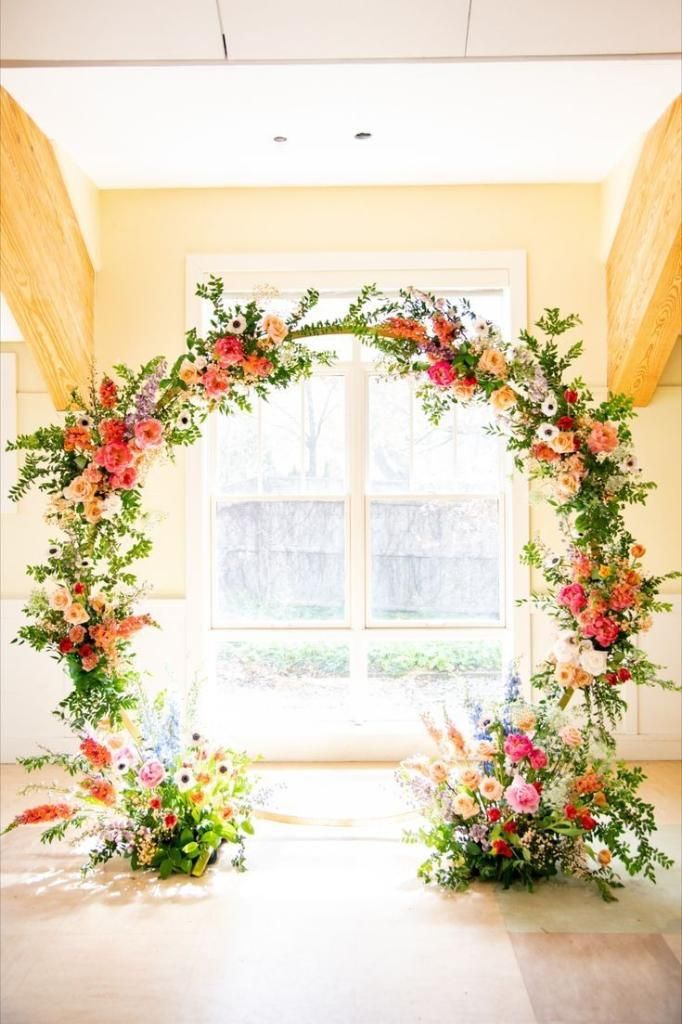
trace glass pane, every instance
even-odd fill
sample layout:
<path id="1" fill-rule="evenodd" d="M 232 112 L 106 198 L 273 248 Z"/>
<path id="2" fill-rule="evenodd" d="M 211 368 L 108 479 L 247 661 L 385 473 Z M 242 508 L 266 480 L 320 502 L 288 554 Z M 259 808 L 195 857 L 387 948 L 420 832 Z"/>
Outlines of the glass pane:
<path id="1" fill-rule="evenodd" d="M 267 501 L 219 502 L 216 508 L 213 567 L 215 599 L 214 620 L 218 622 L 317 621 L 341 621 L 345 616 L 345 510 L 343 501 L 309 501 Z"/>
<path id="2" fill-rule="evenodd" d="M 215 487 L 219 493 L 257 494 L 259 490 L 258 425 L 257 412 L 248 413 L 239 412 L 228 416 L 216 415 L 215 452 L 214 466 L 215 470 Z"/>
<path id="3" fill-rule="evenodd" d="M 454 412 L 447 414 L 438 426 L 434 426 L 425 415 L 418 399 L 413 398 L 413 477 L 411 491 L 419 493 L 451 493 L 457 489 L 455 485 L 455 423 Z"/>
<path id="4" fill-rule="evenodd" d="M 484 406 L 459 406 L 455 411 L 455 448 L 453 492 L 471 492 L 483 494 L 499 492 L 502 486 L 503 446 L 501 439 L 486 433 L 486 427 L 493 422 L 494 417 L 490 408 Z"/>
<path id="5" fill-rule="evenodd" d="M 336 714 L 347 712 L 350 661 L 348 645 L 344 642 L 296 641 L 274 641 L 261 640 L 254 642 L 224 642 L 218 648 L 216 666 L 216 711 L 232 719 L 256 717 L 271 721 L 279 715 L 295 713 L 308 716 Z"/>
<path id="6" fill-rule="evenodd" d="M 410 383 L 405 380 L 388 381 L 372 375 L 369 380 L 369 459 L 368 490 L 372 493 L 394 493 L 409 491 L 410 467 Z"/>
<path id="7" fill-rule="evenodd" d="M 371 617 L 376 620 L 433 621 L 439 622 L 469 620 L 499 621 L 501 561 L 498 500 L 471 498 L 432 503 L 403 499 L 370 502 L 371 563 Z"/>
<path id="8" fill-rule="evenodd" d="M 261 401 L 259 405 L 261 420 L 262 468 L 263 493 L 280 494 L 300 494 L 301 484 L 302 460 L 301 427 L 302 423 L 301 385 L 271 393 L 267 402 Z"/>
<path id="9" fill-rule="evenodd" d="M 345 430 L 344 379 L 338 376 L 321 376 L 313 378 L 303 383 L 303 429 L 304 491 L 311 493 L 329 493 L 342 494 L 345 490 Z"/>
<path id="10" fill-rule="evenodd" d="M 370 718 L 389 720 L 393 718 L 414 718 L 422 711 L 444 706 L 456 709 L 471 701 L 483 703 L 502 699 L 504 688 L 502 640 L 485 637 L 477 641 L 426 640 L 414 641 L 392 640 L 371 642 L 368 651 L 368 714 Z"/>

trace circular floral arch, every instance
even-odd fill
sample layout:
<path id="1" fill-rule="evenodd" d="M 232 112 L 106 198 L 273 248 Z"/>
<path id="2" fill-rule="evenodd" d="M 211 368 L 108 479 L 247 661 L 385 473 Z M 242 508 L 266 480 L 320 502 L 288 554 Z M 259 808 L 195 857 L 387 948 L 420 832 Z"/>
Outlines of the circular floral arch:
<path id="1" fill-rule="evenodd" d="M 10 446 L 26 453 L 13 500 L 37 485 L 48 497 L 47 521 L 58 531 L 42 562 L 26 569 L 41 587 L 29 598 L 19 639 L 61 661 L 73 687 L 55 712 L 80 738 L 79 755 L 46 754 L 22 761 L 28 769 L 57 763 L 81 778 L 74 796 L 27 810 L 13 822 L 49 821 L 44 838 L 62 837 L 68 828 L 85 826 L 96 837 L 90 865 L 122 852 L 137 866 L 200 874 L 223 841 L 238 843 L 237 863 L 241 866 L 243 834 L 251 832 L 247 758 L 225 748 L 210 748 L 198 733 L 184 740 L 175 707 L 147 701 L 134 669 L 133 634 L 156 624 L 134 610 L 141 591 L 133 567 L 151 551 L 142 498 L 147 472 L 158 457 L 199 440 L 203 420 L 214 411 L 228 414 L 310 375 L 315 365 L 331 363 L 334 353 L 314 350 L 306 339 L 342 333 L 357 335 L 381 351 L 388 375 L 416 378 L 418 398 L 434 424 L 458 402 L 487 402 L 519 470 L 546 481 L 564 540 L 562 552 L 551 552 L 540 539 L 525 546 L 523 560 L 541 572 L 546 587 L 531 599 L 557 620 L 560 638 L 530 679 L 541 699 L 531 709 L 513 684 L 502 707 L 475 718 L 468 737 L 446 716 L 442 726 L 426 718 L 439 756 L 405 763 L 400 775 L 433 826 L 421 836 L 435 851 L 420 871 L 426 879 L 460 888 L 473 876 L 526 881 L 561 869 L 595 878 L 604 896 L 617 882 L 608 862 L 617 853 L 630 871 L 651 872 L 669 860 L 647 842 L 654 823 L 650 808 L 633 798 L 642 773 L 613 762 L 613 730 L 625 710 L 622 683 L 669 685 L 635 642 L 655 613 L 668 607 L 657 598 L 663 578 L 646 575 L 641 560 L 645 552 L 625 526 L 624 509 L 644 500 L 654 484 L 643 481 L 631 446 L 632 401 L 618 394 L 596 404 L 582 381 L 567 376 L 582 344 L 561 350 L 557 339 L 580 321 L 548 308 L 537 322 L 538 336 L 524 331 L 514 344 L 503 340 L 495 325 L 476 316 L 466 301 L 456 304 L 410 288 L 389 299 L 367 285 L 340 321 L 313 322 L 318 293 L 309 289 L 285 321 L 253 302 L 225 307 L 222 280 L 213 276 L 196 290 L 213 311 L 205 338 L 189 330 L 184 351 L 171 367 L 159 356 L 135 371 L 121 364 L 74 399 L 64 425 L 41 428 Z M 565 708 L 577 690 L 583 697 L 579 720 L 567 720 Z M 622 838 L 629 827 L 638 839 L 633 853 Z M 589 844 L 595 836 L 606 845 L 597 855 Z M 114 812 L 125 824 L 111 826 Z"/>

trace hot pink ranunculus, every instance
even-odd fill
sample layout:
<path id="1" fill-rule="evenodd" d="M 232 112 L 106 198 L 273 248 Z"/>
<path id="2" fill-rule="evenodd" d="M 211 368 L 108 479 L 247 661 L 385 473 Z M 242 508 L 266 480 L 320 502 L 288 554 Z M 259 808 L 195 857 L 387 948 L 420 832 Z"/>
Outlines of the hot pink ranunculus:
<path id="1" fill-rule="evenodd" d="M 533 745 L 529 737 L 524 734 L 510 733 L 506 738 L 504 744 L 504 752 L 513 762 L 517 762 L 530 755 L 533 749 Z"/>
<path id="2" fill-rule="evenodd" d="M 548 758 L 546 752 L 540 748 L 533 748 L 528 757 L 529 763 L 534 770 L 539 770 L 547 767 L 548 763 Z"/>
<path id="3" fill-rule="evenodd" d="M 618 637 L 620 630 L 618 624 L 607 616 L 601 614 L 596 616 L 584 626 L 583 632 L 586 637 L 593 637 L 601 647 L 609 647 Z"/>
<path id="4" fill-rule="evenodd" d="M 233 335 L 229 335 L 218 338 L 214 345 L 214 356 L 218 363 L 224 367 L 240 363 L 244 357 L 244 350 L 242 340 L 238 337 Z"/>
<path id="5" fill-rule="evenodd" d="M 162 763 L 157 760 L 151 760 L 144 763 L 141 767 L 138 774 L 138 779 L 141 785 L 145 788 L 152 789 L 159 785 L 164 779 L 166 775 L 165 769 Z"/>
<path id="6" fill-rule="evenodd" d="M 540 795 L 535 787 L 521 778 L 517 776 L 513 782 L 505 791 L 504 796 L 509 806 L 517 813 L 532 814 L 536 812 L 540 803 Z"/>
<path id="7" fill-rule="evenodd" d="M 227 374 L 223 370 L 216 366 L 209 366 L 202 378 L 201 382 L 205 389 L 206 394 L 211 398 L 219 399 L 226 393 L 229 387 L 229 382 Z"/>
<path id="8" fill-rule="evenodd" d="M 441 360 L 431 365 L 427 371 L 428 375 L 432 382 L 441 387 L 446 387 L 452 384 L 456 376 L 455 372 L 451 364 L 445 360 Z"/>
<path id="9" fill-rule="evenodd" d="M 109 473 L 116 473 L 132 464 L 133 458 L 132 453 L 128 445 L 122 442 L 113 442 L 101 447 L 96 451 L 94 461 L 99 465 L 103 466 Z"/>
<path id="10" fill-rule="evenodd" d="M 593 453 L 610 452 L 614 450 L 618 444 L 618 435 L 616 426 L 608 421 L 604 423 L 597 421 L 593 425 L 586 442 L 588 447 Z"/>
<path id="11" fill-rule="evenodd" d="M 587 598 L 583 586 L 579 583 L 572 583 L 561 588 L 557 596 L 558 603 L 566 607 L 576 616 L 587 606 Z"/>
<path id="12" fill-rule="evenodd" d="M 139 447 L 143 449 L 157 447 L 162 444 L 163 434 L 163 426 L 159 420 L 152 418 L 148 418 L 137 423 L 134 428 L 135 438 Z"/>

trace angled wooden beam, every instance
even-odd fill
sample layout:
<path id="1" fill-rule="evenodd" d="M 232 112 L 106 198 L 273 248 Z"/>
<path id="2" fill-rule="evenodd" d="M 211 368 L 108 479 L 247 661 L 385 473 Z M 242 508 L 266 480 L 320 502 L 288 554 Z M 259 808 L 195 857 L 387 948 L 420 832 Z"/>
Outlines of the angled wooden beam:
<path id="1" fill-rule="evenodd" d="M 35 357 L 57 410 L 67 408 L 70 391 L 87 383 L 93 356 L 94 271 L 52 146 L 44 134 L 4 88 L 0 88 L 0 287 L 25 340 Z"/>
<path id="2" fill-rule="evenodd" d="M 650 130 L 645 140 L 607 262 L 608 347 L 608 383 L 611 390 L 624 392 L 632 396 L 636 405 L 646 405 L 651 398 L 682 327 L 682 170 L 682 99 L 678 97 Z"/>

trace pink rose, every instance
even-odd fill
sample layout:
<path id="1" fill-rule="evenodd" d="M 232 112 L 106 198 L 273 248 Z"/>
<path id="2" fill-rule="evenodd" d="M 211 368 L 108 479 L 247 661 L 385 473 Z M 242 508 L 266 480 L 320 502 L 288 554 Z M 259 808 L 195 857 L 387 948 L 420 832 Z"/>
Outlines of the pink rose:
<path id="1" fill-rule="evenodd" d="M 122 442 L 113 442 L 101 447 L 96 451 L 94 461 L 99 465 L 103 466 L 109 472 L 113 474 L 130 466 L 133 460 L 133 456 L 128 446 Z"/>
<path id="2" fill-rule="evenodd" d="M 128 490 L 134 488 L 138 475 L 137 469 L 133 466 L 128 466 L 120 472 L 115 473 L 110 479 L 111 488 Z"/>
<path id="3" fill-rule="evenodd" d="M 548 758 L 546 752 L 540 748 L 534 748 L 529 755 L 528 759 L 531 766 L 534 770 L 539 770 L 547 767 L 548 763 Z"/>
<path id="4" fill-rule="evenodd" d="M 214 348 L 214 355 L 218 363 L 224 367 L 240 363 L 244 357 L 244 351 L 242 341 L 236 336 L 230 335 L 218 338 L 215 343 Z"/>
<path id="5" fill-rule="evenodd" d="M 533 744 L 527 735 L 511 733 L 506 738 L 504 744 L 504 752 L 513 762 L 517 762 L 530 755 L 533 749 Z"/>
<path id="6" fill-rule="evenodd" d="M 456 375 L 451 364 L 445 360 L 440 360 L 429 367 L 427 373 L 432 382 L 441 387 L 446 387 L 452 384 L 455 379 Z"/>
<path id="7" fill-rule="evenodd" d="M 227 375 L 223 370 L 216 366 L 210 366 L 203 375 L 202 382 L 206 393 L 210 398 L 219 399 L 227 392 L 229 385 L 229 381 Z"/>
<path id="8" fill-rule="evenodd" d="M 559 736 L 566 745 L 570 747 L 577 747 L 581 745 L 582 741 L 582 733 L 578 727 L 571 725 L 566 725 L 559 730 Z"/>
<path id="9" fill-rule="evenodd" d="M 575 617 L 587 606 L 587 598 L 583 586 L 579 583 L 574 583 L 562 587 L 557 596 L 558 603 L 568 608 Z"/>
<path id="10" fill-rule="evenodd" d="M 540 803 L 540 795 L 535 787 L 520 777 L 516 777 L 513 782 L 505 791 L 504 796 L 509 806 L 517 813 L 532 814 L 536 812 Z"/>
<path id="11" fill-rule="evenodd" d="M 618 435 L 616 426 L 610 422 L 602 423 L 597 421 L 593 425 L 586 442 L 588 447 L 593 453 L 610 452 L 614 450 L 618 444 Z"/>
<path id="12" fill-rule="evenodd" d="M 138 780 L 143 787 L 148 789 L 152 789 L 159 785 L 164 779 L 166 775 L 165 769 L 162 763 L 157 760 L 151 760 L 144 763 L 141 767 L 138 773 Z"/>
<path id="13" fill-rule="evenodd" d="M 163 433 L 163 427 L 160 421 L 153 418 L 149 418 L 141 421 L 136 424 L 134 430 L 136 442 L 141 449 L 158 447 L 162 443 Z"/>

